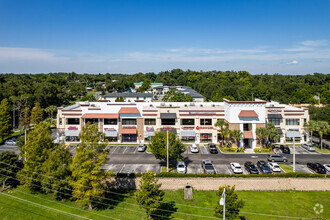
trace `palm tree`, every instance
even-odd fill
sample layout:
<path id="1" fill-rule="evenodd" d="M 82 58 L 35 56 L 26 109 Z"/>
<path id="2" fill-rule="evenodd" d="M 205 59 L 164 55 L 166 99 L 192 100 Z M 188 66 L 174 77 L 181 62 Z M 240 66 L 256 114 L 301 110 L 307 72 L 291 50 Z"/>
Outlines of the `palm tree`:
<path id="1" fill-rule="evenodd" d="M 236 141 L 237 145 L 237 146 L 236 153 L 239 147 L 240 142 L 243 138 L 243 132 L 241 130 L 235 129 L 231 132 L 231 137 Z"/>
<path id="2" fill-rule="evenodd" d="M 223 119 L 218 119 L 216 123 L 215 122 L 215 127 L 218 127 L 219 129 L 220 134 L 222 138 L 222 142 L 221 144 L 223 147 L 224 136 L 224 132 L 226 135 L 226 132 L 228 137 L 227 129 L 228 131 L 229 129 L 228 130 L 229 124 Z"/>
<path id="3" fill-rule="evenodd" d="M 264 140 L 266 140 L 267 139 L 269 135 L 268 134 L 268 130 L 264 127 L 258 127 L 260 128 L 256 128 L 256 134 L 261 144 L 262 149 L 263 148 L 263 144 Z"/>
<path id="4" fill-rule="evenodd" d="M 318 121 L 316 125 L 316 129 L 315 129 L 318 133 L 320 137 L 320 143 L 321 151 L 323 150 L 322 141 L 323 135 L 329 133 L 330 129 L 330 127 L 327 121 Z"/>
<path id="5" fill-rule="evenodd" d="M 231 133 L 231 130 L 227 128 L 223 129 L 221 133 L 223 136 L 224 141 L 226 144 L 226 146 L 228 146 L 227 141 Z"/>
<path id="6" fill-rule="evenodd" d="M 53 116 L 53 113 L 56 112 L 57 109 L 56 106 L 52 105 L 50 107 L 49 105 L 46 109 L 45 107 L 45 112 L 48 113 L 50 119 L 51 118 L 52 120 Z"/>
<path id="7" fill-rule="evenodd" d="M 309 120 L 309 121 L 304 123 L 304 127 L 307 132 L 309 137 L 310 137 L 311 143 L 314 143 L 312 142 L 313 134 L 313 130 L 314 132 L 316 128 L 317 122 L 313 120 Z"/>
<path id="8" fill-rule="evenodd" d="M 267 124 L 268 137 L 267 137 L 269 142 L 275 142 L 279 140 L 280 136 L 277 130 L 277 129 L 274 124 L 270 123 Z"/>

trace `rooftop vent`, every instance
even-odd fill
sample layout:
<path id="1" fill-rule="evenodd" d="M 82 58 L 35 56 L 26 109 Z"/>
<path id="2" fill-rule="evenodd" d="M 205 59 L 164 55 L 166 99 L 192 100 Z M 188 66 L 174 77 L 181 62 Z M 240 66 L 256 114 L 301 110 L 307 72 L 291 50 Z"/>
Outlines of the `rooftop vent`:
<path id="1" fill-rule="evenodd" d="M 193 102 L 188 105 L 192 106 L 195 106 L 195 104 Z"/>
<path id="2" fill-rule="evenodd" d="M 170 107 L 172 107 L 172 104 L 169 104 Z"/>
<path id="3" fill-rule="evenodd" d="M 150 103 L 150 107 L 153 107 L 152 103 L 151 105 Z"/>
<path id="4" fill-rule="evenodd" d="M 188 107 L 187 103 L 186 105 L 185 103 L 184 107 Z"/>
<path id="5" fill-rule="evenodd" d="M 215 107 L 215 104 L 212 104 L 212 107 Z"/>
<path id="6" fill-rule="evenodd" d="M 161 106 L 165 106 L 165 103 L 161 103 Z"/>
<path id="7" fill-rule="evenodd" d="M 200 103 L 200 107 L 203 107 L 202 103 L 201 105 Z"/>

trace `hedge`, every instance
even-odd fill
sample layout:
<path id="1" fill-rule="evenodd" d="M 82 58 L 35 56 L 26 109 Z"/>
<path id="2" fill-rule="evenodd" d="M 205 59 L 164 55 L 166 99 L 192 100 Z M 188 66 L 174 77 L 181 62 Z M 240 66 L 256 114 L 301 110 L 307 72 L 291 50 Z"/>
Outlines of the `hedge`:
<path id="1" fill-rule="evenodd" d="M 162 172 L 160 173 L 156 173 L 155 175 L 156 177 L 167 178 L 173 177 L 180 178 L 190 178 L 199 177 L 203 178 L 208 177 L 214 177 L 212 178 L 223 177 L 228 178 L 232 177 L 253 178 L 267 177 L 268 178 L 287 178 L 291 177 L 296 178 L 330 178 L 330 175 L 317 174 L 305 173 L 290 173 L 268 174 L 251 174 L 247 175 L 241 174 L 206 174 L 202 173 L 196 174 L 189 174 L 173 173 Z M 117 173 L 116 175 L 112 175 L 112 176 L 116 176 L 118 178 L 123 178 L 128 177 L 133 178 L 142 176 L 142 174 L 140 173 L 129 173 L 131 174 L 123 173 Z"/>

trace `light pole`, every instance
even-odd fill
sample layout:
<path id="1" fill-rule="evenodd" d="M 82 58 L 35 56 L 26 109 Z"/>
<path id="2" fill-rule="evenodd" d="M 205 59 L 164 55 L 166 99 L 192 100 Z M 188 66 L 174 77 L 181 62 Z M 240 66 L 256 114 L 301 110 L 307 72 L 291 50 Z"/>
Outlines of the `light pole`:
<path id="1" fill-rule="evenodd" d="M 296 170 L 295 165 L 295 137 L 293 137 L 293 172 L 297 171 Z"/>
<path id="2" fill-rule="evenodd" d="M 167 172 L 169 172 L 169 153 L 168 150 L 169 152 L 169 147 L 168 134 L 168 129 L 167 132 Z"/>
<path id="3" fill-rule="evenodd" d="M 253 97 L 254 93 L 250 93 L 252 94 L 252 102 L 254 100 Z"/>
<path id="4" fill-rule="evenodd" d="M 223 206 L 223 220 L 225 220 L 225 189 L 224 187 L 223 193 L 220 199 L 219 204 L 221 206 Z"/>

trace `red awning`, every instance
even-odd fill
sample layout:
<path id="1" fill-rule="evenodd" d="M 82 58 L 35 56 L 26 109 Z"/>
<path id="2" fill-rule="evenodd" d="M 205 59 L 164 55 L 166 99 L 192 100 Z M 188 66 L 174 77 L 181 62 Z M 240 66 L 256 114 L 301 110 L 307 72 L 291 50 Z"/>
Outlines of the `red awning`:
<path id="1" fill-rule="evenodd" d="M 137 133 L 137 129 L 135 128 L 124 128 L 121 130 L 121 134 L 136 134 Z"/>
<path id="2" fill-rule="evenodd" d="M 250 138 L 253 139 L 253 135 L 252 131 L 244 131 L 244 138 L 246 139 Z"/>
<path id="3" fill-rule="evenodd" d="M 258 114 L 253 110 L 241 110 L 241 111 L 238 116 L 241 117 L 258 117 Z"/>
<path id="4" fill-rule="evenodd" d="M 103 113 L 105 114 L 91 113 L 87 113 L 83 115 L 82 118 L 97 118 L 112 119 L 118 119 L 119 117 L 119 115 L 117 114 L 109 114 Z"/>

